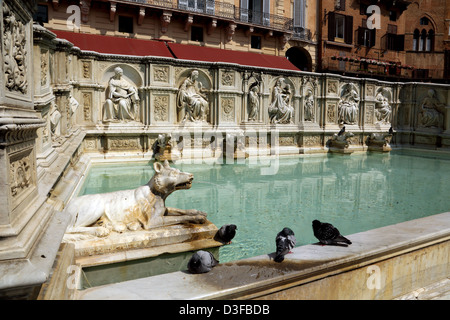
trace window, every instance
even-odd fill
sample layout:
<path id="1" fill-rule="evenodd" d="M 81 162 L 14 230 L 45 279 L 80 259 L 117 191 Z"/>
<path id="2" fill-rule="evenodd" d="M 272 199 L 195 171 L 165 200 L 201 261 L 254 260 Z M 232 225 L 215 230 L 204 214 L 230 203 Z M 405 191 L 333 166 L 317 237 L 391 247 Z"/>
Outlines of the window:
<path id="1" fill-rule="evenodd" d="M 429 52 L 433 51 L 434 47 L 434 32 L 433 30 L 429 30 L 426 40 L 425 51 Z"/>
<path id="2" fill-rule="evenodd" d="M 388 24 L 387 31 L 387 33 L 383 37 L 382 41 L 383 49 L 387 50 L 400 51 L 404 51 L 404 35 L 397 35 L 397 27 L 396 25 Z"/>
<path id="3" fill-rule="evenodd" d="M 261 49 L 261 36 L 257 36 L 253 35 L 251 37 L 251 48 L 256 49 Z"/>
<path id="4" fill-rule="evenodd" d="M 413 51 L 419 51 L 420 34 L 420 31 L 417 29 L 415 29 L 413 37 Z"/>
<path id="5" fill-rule="evenodd" d="M 367 12 L 368 6 L 367 4 L 361 3 L 360 4 L 360 15 L 370 15 Z"/>
<path id="6" fill-rule="evenodd" d="M 420 20 L 420 25 L 428 25 L 430 21 L 429 20 L 428 18 L 424 17 L 423 16 Z"/>
<path id="7" fill-rule="evenodd" d="M 302 30 L 298 28 L 300 28 L 304 29 L 306 27 L 305 20 L 305 0 L 294 0 L 294 7 L 293 14 L 294 12 L 293 18 L 294 26 L 294 30 Z"/>
<path id="8" fill-rule="evenodd" d="M 352 44 L 353 40 L 353 17 L 335 13 L 336 12 L 330 12 L 328 18 L 328 37 L 329 41 L 344 42 L 347 44 Z"/>
<path id="9" fill-rule="evenodd" d="M 395 11 L 389 11 L 389 17 L 390 21 L 396 21 L 397 19 L 397 12 Z"/>
<path id="10" fill-rule="evenodd" d="M 188 0 L 188 10 L 192 11 L 203 12 L 205 8 L 205 0 Z"/>
<path id="11" fill-rule="evenodd" d="M 37 7 L 37 11 L 33 17 L 33 20 L 42 25 L 44 23 L 48 23 L 48 7 L 45 5 L 38 5 Z"/>
<path id="12" fill-rule="evenodd" d="M 367 20 L 363 19 L 362 23 L 362 27 L 358 27 L 358 44 L 364 46 L 368 47 L 372 47 L 375 45 L 376 39 L 376 29 L 368 29 L 367 26 Z"/>
<path id="13" fill-rule="evenodd" d="M 196 41 L 203 42 L 203 28 L 201 27 L 195 26 L 191 26 L 191 39 L 192 41 Z"/>
<path id="14" fill-rule="evenodd" d="M 336 10 L 345 11 L 345 0 L 335 0 L 335 8 Z"/>
<path id="15" fill-rule="evenodd" d="M 118 21 L 119 25 L 118 30 L 120 32 L 129 33 L 133 33 L 133 18 L 131 17 L 123 16 L 119 16 Z"/>
<path id="16" fill-rule="evenodd" d="M 404 51 L 404 41 L 405 37 L 404 35 L 400 35 L 389 33 L 387 33 L 383 36 L 382 41 L 382 49 L 386 50 L 399 51 Z"/>
<path id="17" fill-rule="evenodd" d="M 337 15 L 335 19 L 335 38 L 344 39 L 345 23 L 345 16 L 339 15 Z"/>

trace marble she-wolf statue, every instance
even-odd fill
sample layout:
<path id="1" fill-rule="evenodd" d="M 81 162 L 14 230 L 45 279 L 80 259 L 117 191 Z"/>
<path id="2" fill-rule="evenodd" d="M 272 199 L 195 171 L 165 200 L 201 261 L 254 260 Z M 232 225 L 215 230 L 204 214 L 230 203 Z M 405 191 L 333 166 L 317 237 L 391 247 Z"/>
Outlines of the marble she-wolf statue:
<path id="1" fill-rule="evenodd" d="M 132 231 L 143 229 L 147 230 L 158 227 L 186 223 L 202 224 L 206 222 L 206 213 L 193 209 L 188 210 L 165 207 L 165 199 L 176 190 L 192 188 L 193 175 L 170 167 L 166 160 L 162 165 L 159 161 L 154 163 L 155 173 L 148 183 L 135 189 L 80 196 L 72 200 L 66 209 L 66 213 L 71 215 L 71 221 L 65 234 L 75 233 L 101 237 L 109 235 L 111 231 L 122 232 L 128 229 Z"/>

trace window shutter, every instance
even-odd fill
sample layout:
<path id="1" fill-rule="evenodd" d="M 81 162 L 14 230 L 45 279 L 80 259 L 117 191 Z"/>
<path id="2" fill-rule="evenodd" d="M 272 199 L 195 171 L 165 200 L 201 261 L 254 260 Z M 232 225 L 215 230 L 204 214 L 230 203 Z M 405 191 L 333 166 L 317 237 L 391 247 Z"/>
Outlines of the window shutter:
<path id="1" fill-rule="evenodd" d="M 397 35 L 395 41 L 395 50 L 398 51 L 404 51 L 404 46 L 405 36 L 403 35 Z"/>
<path id="2" fill-rule="evenodd" d="M 365 28 L 359 27 L 357 31 L 358 43 L 358 45 L 364 45 L 364 38 Z"/>
<path id="3" fill-rule="evenodd" d="M 305 0 L 295 0 L 294 5 L 294 18 L 293 16 L 294 22 L 294 27 L 299 28 L 305 28 Z"/>
<path id="4" fill-rule="evenodd" d="M 248 0 L 241 0 L 240 3 L 240 20 L 246 22 L 248 22 Z"/>
<path id="5" fill-rule="evenodd" d="M 370 40 L 369 47 L 374 47 L 376 43 L 376 28 L 374 28 L 370 30 Z"/>
<path id="6" fill-rule="evenodd" d="M 335 13 L 333 12 L 329 12 L 328 17 L 328 40 L 330 41 L 334 41 L 335 36 L 336 32 L 336 26 L 335 17 Z"/>
<path id="7" fill-rule="evenodd" d="M 270 25 L 270 0 L 263 0 L 263 25 L 267 26 Z"/>
<path id="8" fill-rule="evenodd" d="M 352 44 L 353 40 L 353 16 L 345 16 L 345 36 L 344 34 L 346 44 Z"/>

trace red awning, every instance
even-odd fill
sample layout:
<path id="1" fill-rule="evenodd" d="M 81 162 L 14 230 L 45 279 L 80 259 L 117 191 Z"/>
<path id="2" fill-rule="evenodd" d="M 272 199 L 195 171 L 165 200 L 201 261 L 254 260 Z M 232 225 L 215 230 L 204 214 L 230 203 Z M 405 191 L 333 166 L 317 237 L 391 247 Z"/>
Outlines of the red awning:
<path id="1" fill-rule="evenodd" d="M 152 40 L 135 39 L 129 38 L 100 35 L 81 33 L 77 33 L 68 31 L 52 30 L 51 31 L 56 34 L 58 38 L 67 40 L 82 50 L 93 51 L 100 53 L 125 55 L 142 56 L 150 56 L 173 57 L 164 42 Z"/>
<path id="2" fill-rule="evenodd" d="M 268 55 L 251 52 L 237 51 L 190 45 L 186 45 L 175 43 L 169 43 L 169 46 L 176 58 L 181 59 L 200 61 L 217 62 L 235 63 L 240 65 L 289 70 L 299 71 L 299 69 L 292 64 L 289 60 L 284 57 Z"/>
<path id="3" fill-rule="evenodd" d="M 139 56 L 156 56 L 198 61 L 232 63 L 247 66 L 253 66 L 257 67 L 300 71 L 286 57 L 267 55 L 253 52 L 237 51 L 213 48 L 193 45 L 187 45 L 175 43 L 166 43 L 161 41 L 137 39 L 130 38 L 99 35 L 57 30 L 51 30 L 58 38 L 67 40 L 82 50 L 108 54 L 113 54 Z"/>

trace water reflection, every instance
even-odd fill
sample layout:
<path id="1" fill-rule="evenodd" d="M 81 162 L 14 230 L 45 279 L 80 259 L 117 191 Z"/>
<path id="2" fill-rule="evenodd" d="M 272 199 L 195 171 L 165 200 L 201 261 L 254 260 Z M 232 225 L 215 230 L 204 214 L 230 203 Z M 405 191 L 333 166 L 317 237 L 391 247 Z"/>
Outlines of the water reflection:
<path id="1" fill-rule="evenodd" d="M 298 245 L 317 242 L 312 233 L 311 221 L 315 219 L 335 224 L 343 234 L 350 234 L 450 210 L 450 199 L 447 193 L 450 187 L 450 160 L 415 157 L 398 154 L 380 154 L 338 155 L 280 159 L 280 166 L 276 175 L 261 175 L 261 165 L 210 165 L 179 164 L 173 165 L 181 170 L 193 173 L 195 178 L 192 189 L 176 191 L 167 200 L 167 206 L 198 209 L 207 212 L 209 219 L 219 227 L 226 223 L 238 224 L 238 233 L 232 244 L 221 249 L 221 262 L 239 259 L 275 251 L 275 236 L 283 227 L 288 226 L 295 231 Z M 136 187 L 147 182 L 153 174 L 152 165 L 114 167 L 93 167 L 84 187 L 84 193 L 103 192 Z"/>

